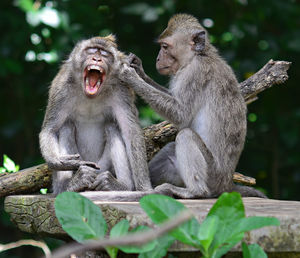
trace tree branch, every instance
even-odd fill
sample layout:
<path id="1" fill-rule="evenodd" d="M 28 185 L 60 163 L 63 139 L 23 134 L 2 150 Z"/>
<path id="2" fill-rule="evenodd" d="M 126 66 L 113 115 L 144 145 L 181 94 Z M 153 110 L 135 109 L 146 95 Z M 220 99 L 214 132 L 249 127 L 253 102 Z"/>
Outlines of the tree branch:
<path id="1" fill-rule="evenodd" d="M 173 219 L 163 224 L 159 227 L 153 230 L 145 231 L 147 232 L 126 235 L 119 238 L 107 239 L 96 240 L 88 241 L 83 244 L 75 243 L 68 244 L 54 251 L 51 258 L 63 258 L 68 256 L 74 253 L 81 253 L 85 251 L 92 250 L 102 250 L 106 247 L 121 246 L 140 246 L 160 237 L 173 229 L 177 227 L 184 222 L 192 218 L 193 214 L 189 210 L 185 210 Z"/>
<path id="2" fill-rule="evenodd" d="M 25 240 L 21 240 L 16 242 L 5 244 L 0 244 L 0 253 L 7 250 L 20 247 L 25 245 L 29 245 L 41 248 L 42 249 L 44 253 L 46 258 L 50 258 L 51 257 L 51 253 L 50 250 L 47 245 L 43 242 L 27 239 Z"/>

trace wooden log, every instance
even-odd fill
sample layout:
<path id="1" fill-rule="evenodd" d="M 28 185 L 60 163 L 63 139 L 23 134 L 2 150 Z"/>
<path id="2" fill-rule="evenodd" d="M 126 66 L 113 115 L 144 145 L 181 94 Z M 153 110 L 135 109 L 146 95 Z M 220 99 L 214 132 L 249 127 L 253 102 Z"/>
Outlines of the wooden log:
<path id="1" fill-rule="evenodd" d="M 14 194 L 31 193 L 37 192 L 41 188 L 50 188 L 51 186 L 52 170 L 48 168 L 48 164 L 42 164 L 37 166 L 29 168 L 13 173 L 9 173 L 5 175 L 0 177 L 0 197 L 2 197 Z M 244 184 L 249 185 L 255 185 L 256 182 L 254 178 L 248 177 L 236 172 L 233 177 L 235 182 Z"/>
<path id="2" fill-rule="evenodd" d="M 32 167 L 12 173 L 8 173 L 5 175 L 0 177 L 0 197 L 6 196 L 11 194 L 32 193 L 39 191 L 40 188 L 47 188 L 51 185 L 52 171 L 48 169 L 48 165 L 46 164 L 36 166 Z"/>
<path id="3" fill-rule="evenodd" d="M 25 169 L 18 172 L 5 175 L 0 177 L 0 196 L 6 196 L 10 194 L 30 193 L 34 192 L 43 187 L 49 188 L 51 183 L 51 172 L 45 164 Z M 292 63 L 284 61 L 276 61 L 270 60 L 265 66 L 252 76 L 240 84 L 241 90 L 246 102 L 249 104 L 257 99 L 257 94 L 262 91 L 270 87 L 274 84 L 284 83 L 288 78 L 287 71 Z M 144 137 L 146 142 L 147 156 L 148 160 L 151 160 L 154 155 L 167 143 L 175 139 L 177 132 L 177 128 L 173 125 L 165 121 L 164 122 L 144 128 Z M 248 185 L 255 185 L 255 179 L 250 177 L 245 176 L 239 173 L 234 173 L 234 181 L 240 183 Z"/>
<path id="4" fill-rule="evenodd" d="M 243 240 L 248 243 L 257 243 L 267 252 L 274 255 L 280 253 L 284 255 L 279 257 L 300 257 L 300 212 L 300 202 L 294 201 L 285 201 L 247 197 L 242 199 L 245 207 L 246 216 L 254 216 L 275 217 L 280 220 L 280 227 L 266 227 L 246 233 Z M 61 227 L 55 215 L 54 208 L 54 197 L 50 195 L 17 195 L 5 197 L 4 210 L 9 213 L 12 220 L 20 230 L 30 233 L 64 239 L 68 237 Z M 110 228 L 124 218 L 128 219 L 131 227 L 135 227 L 139 225 L 145 225 L 153 227 L 152 222 L 141 208 L 137 202 L 105 202 L 97 200 L 97 192 L 83 192 L 82 195 L 92 200 L 97 206 L 101 207 L 102 213 Z M 203 221 L 216 199 L 204 199 L 200 200 L 178 200 L 190 209 L 200 223 Z M 197 251 L 193 247 L 184 245 L 177 242 L 172 246 L 170 251 L 183 252 L 193 252 Z M 241 247 L 239 243 L 232 251 L 241 251 Z M 288 256 L 293 254 L 294 252 L 295 256 Z"/>

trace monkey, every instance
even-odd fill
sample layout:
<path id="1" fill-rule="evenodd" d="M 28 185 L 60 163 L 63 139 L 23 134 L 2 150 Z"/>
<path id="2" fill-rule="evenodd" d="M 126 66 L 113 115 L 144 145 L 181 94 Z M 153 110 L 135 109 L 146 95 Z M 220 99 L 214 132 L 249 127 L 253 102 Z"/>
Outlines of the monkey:
<path id="1" fill-rule="evenodd" d="M 152 189 L 149 174 L 144 140 L 138 120 L 138 113 L 134 103 L 134 92 L 129 88 L 119 83 L 117 74 L 121 64 L 126 56 L 117 49 L 116 38 L 112 35 L 105 37 L 95 37 L 77 43 L 67 60 L 63 64 L 50 86 L 47 108 L 39 137 L 41 153 L 48 165 L 53 171 L 53 191 L 55 195 L 65 191 L 73 191 L 77 192 L 86 190 L 109 191 L 147 191 Z"/>
<path id="2" fill-rule="evenodd" d="M 160 74 L 170 76 L 169 89 L 162 87 L 145 74 L 140 59 L 133 54 L 129 56 L 129 63 L 124 63 L 119 74 L 119 79 L 130 87 L 139 95 L 160 115 L 177 126 L 179 131 L 174 142 L 169 143 L 160 150 L 149 163 L 150 179 L 155 191 L 181 198 L 208 198 L 217 197 L 224 192 L 238 191 L 243 196 L 255 196 L 265 198 L 264 194 L 251 187 L 235 185 L 233 181 L 233 175 L 245 142 L 247 121 L 246 116 L 246 105 L 239 89 L 238 82 L 231 68 L 219 55 L 217 50 L 209 41 L 208 33 L 194 16 L 186 14 L 177 14 L 170 19 L 166 28 L 159 37 L 158 41 L 160 48 L 156 61 L 156 68 Z"/>

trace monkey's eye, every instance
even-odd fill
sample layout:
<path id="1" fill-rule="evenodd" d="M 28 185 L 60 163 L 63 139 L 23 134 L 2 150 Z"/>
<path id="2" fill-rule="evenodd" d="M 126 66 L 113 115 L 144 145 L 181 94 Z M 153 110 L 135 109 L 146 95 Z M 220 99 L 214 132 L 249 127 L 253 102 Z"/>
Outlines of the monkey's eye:
<path id="1" fill-rule="evenodd" d="M 161 47 L 165 50 L 167 50 L 168 46 L 167 44 L 163 43 L 162 42 Z"/>
<path id="2" fill-rule="evenodd" d="M 106 51 L 102 49 L 100 49 L 100 53 L 101 55 L 106 57 L 109 56 L 109 52 Z"/>
<path id="3" fill-rule="evenodd" d="M 87 48 L 86 50 L 88 54 L 95 54 L 98 50 L 98 48 L 92 47 L 91 48 Z"/>

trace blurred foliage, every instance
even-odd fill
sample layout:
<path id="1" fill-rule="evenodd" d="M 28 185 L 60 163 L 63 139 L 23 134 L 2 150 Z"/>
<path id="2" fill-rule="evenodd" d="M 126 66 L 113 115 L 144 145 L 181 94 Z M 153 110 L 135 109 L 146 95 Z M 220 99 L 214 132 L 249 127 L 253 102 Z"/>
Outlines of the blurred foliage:
<path id="1" fill-rule="evenodd" d="M 143 61 L 145 71 L 158 82 L 166 84 L 168 79 L 157 74 L 155 67 L 155 60 L 159 47 L 153 42 L 165 27 L 170 16 L 181 11 L 195 15 L 209 31 L 211 41 L 233 68 L 240 82 L 250 76 L 263 66 L 270 59 L 292 61 L 293 65 L 289 71 L 290 78 L 285 85 L 276 86 L 260 94 L 259 100 L 248 106 L 249 116 L 247 142 L 237 170 L 247 175 L 257 178 L 257 185 L 265 189 L 269 197 L 274 198 L 299 200 L 300 166 L 300 136 L 299 132 L 300 108 L 298 98 L 300 94 L 299 83 L 300 57 L 300 0 L 294 0 L 157 0 L 153 1 L 123 0 L 91 0 L 87 1 L 71 0 L 36 1 L 32 0 L 1 0 L 0 5 L 0 27 L 1 31 L 0 50 L 0 101 L 1 105 L 0 116 L 0 157 L 5 153 L 24 168 L 43 162 L 38 148 L 38 135 L 42 122 L 46 105 L 48 87 L 58 70 L 60 64 L 66 57 L 78 40 L 97 35 L 117 34 L 120 50 L 137 54 Z M 137 104 L 140 110 L 141 121 L 143 126 L 160 121 L 159 117 L 138 98 Z"/>

